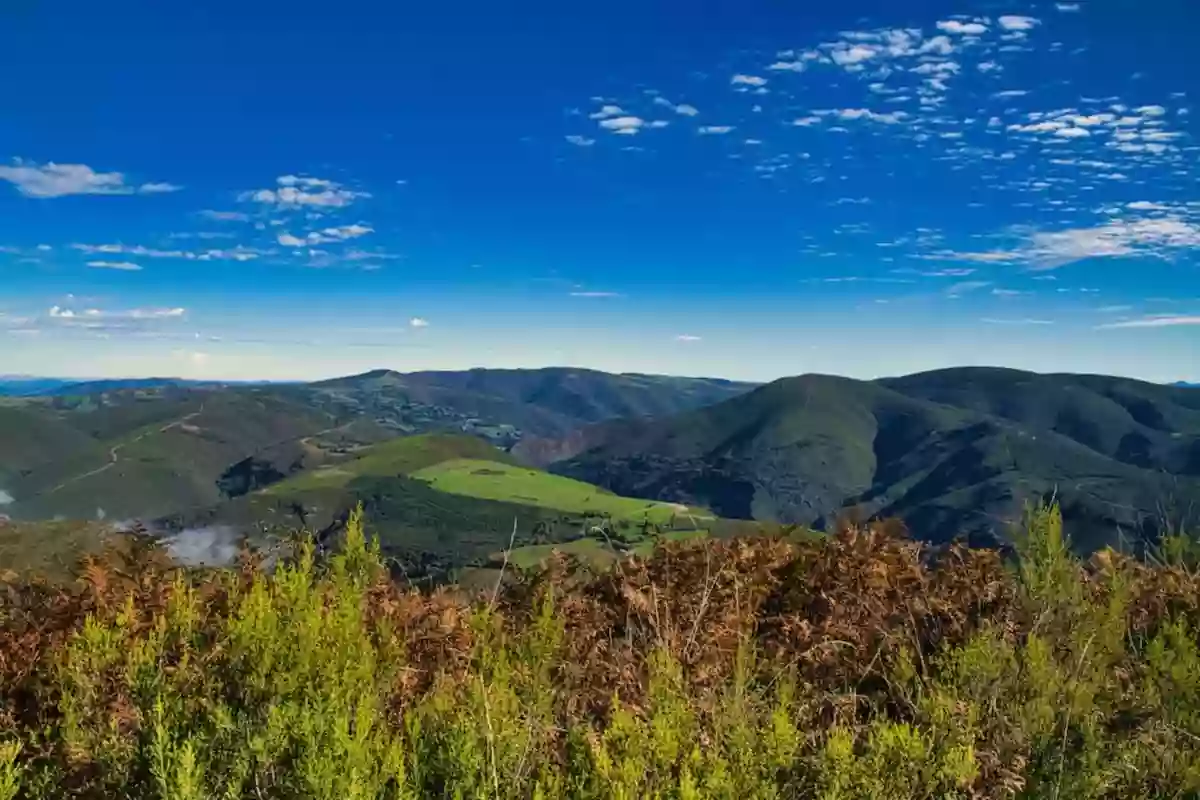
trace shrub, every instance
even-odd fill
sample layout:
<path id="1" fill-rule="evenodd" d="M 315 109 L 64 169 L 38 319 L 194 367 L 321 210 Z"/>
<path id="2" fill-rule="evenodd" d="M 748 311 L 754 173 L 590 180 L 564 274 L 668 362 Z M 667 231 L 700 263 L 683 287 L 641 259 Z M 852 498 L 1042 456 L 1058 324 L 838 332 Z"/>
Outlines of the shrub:
<path id="1" fill-rule="evenodd" d="M 997 553 L 955 547 L 933 554 L 887 525 L 850 525 L 824 542 L 767 538 L 662 546 L 648 559 L 624 559 L 609 573 L 594 576 L 563 557 L 473 599 L 451 589 L 421 593 L 391 584 L 356 512 L 338 553 L 322 559 L 307 541 L 268 572 L 248 553 L 239 569 L 193 572 L 176 568 L 150 548 L 127 548 L 84 562 L 76 586 L 57 588 L 18 578 L 0 594 L 0 800 L 15 798 L 782 798 L 1147 798 L 1200 796 L 1200 591 L 1195 573 L 1178 564 L 1140 563 L 1107 551 L 1085 564 L 1071 556 L 1056 509 L 1031 511 L 1017 561 L 1008 566 Z"/>

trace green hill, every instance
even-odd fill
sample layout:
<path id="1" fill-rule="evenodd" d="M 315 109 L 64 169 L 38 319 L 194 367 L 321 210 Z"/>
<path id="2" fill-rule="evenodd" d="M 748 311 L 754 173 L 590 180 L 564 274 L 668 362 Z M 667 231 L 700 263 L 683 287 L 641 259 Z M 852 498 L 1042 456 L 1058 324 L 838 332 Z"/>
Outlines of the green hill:
<path id="1" fill-rule="evenodd" d="M 430 432 L 471 433 L 506 446 L 526 435 L 557 436 L 578 426 L 613 416 L 670 413 L 732 396 L 751 387 L 719 380 L 617 375 L 574 369 L 476 370 L 460 373 L 400 373 L 381 371 L 311 384 L 251 385 L 198 385 L 165 381 L 80 383 L 78 393 L 32 398 L 0 398 L 0 489 L 8 499 L 3 512 L 17 518 L 143 518 L 184 513 L 244 494 L 311 469 L 339 461 L 365 447 L 400 436 Z"/>
<path id="2" fill-rule="evenodd" d="M 665 419 L 600 425 L 588 435 L 593 447 L 553 466 L 555 472 L 596 483 L 619 493 L 710 506 L 718 515 L 824 526 L 845 510 L 903 518 L 916 535 L 939 542 L 963 533 L 982 543 L 1005 541 L 1025 502 L 1056 493 L 1084 551 L 1124 536 L 1134 540 L 1153 531 L 1162 513 L 1181 513 L 1200 500 L 1200 399 L 1194 391 L 1102 376 L 1038 375 L 1011 370 L 977 368 L 949 370 L 871 382 L 815 375 L 780 380 L 724 403 Z"/>
<path id="3" fill-rule="evenodd" d="M 248 494 L 193 511 L 166 516 L 158 521 L 176 536 L 221 531 L 228 538 L 245 531 L 260 541 L 297 527 L 309 528 L 323 541 L 338 535 L 352 508 L 361 503 L 384 551 L 411 578 L 442 577 L 459 568 L 486 565 L 513 541 L 520 563 L 535 561 L 555 545 L 565 545 L 601 564 L 616 550 L 645 549 L 661 536 L 700 535 L 699 529 L 726 536 L 745 529 L 727 527 L 702 510 L 619 496 L 587 484 L 514 464 L 509 455 L 474 436 L 426 434 L 392 440 L 363 449 L 352 457 L 290 477 Z M 591 536 L 599 540 L 591 546 L 582 542 Z M 603 526 L 605 534 L 593 533 L 595 526 Z"/>

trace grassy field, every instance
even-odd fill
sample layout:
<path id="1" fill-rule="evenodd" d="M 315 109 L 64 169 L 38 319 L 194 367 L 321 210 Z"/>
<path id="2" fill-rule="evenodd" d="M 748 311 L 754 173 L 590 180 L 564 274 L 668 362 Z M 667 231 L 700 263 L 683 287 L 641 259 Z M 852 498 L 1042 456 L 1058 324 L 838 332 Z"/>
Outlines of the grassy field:
<path id="1" fill-rule="evenodd" d="M 454 459 L 414 472 L 412 477 L 429 482 L 434 488 L 447 493 L 537 506 L 575 514 L 605 516 L 615 520 L 648 521 L 653 524 L 666 525 L 688 513 L 698 518 L 709 516 L 707 512 L 673 504 L 629 498 L 612 494 L 591 484 L 524 467 L 466 459 Z"/>
<path id="2" fill-rule="evenodd" d="M 452 459 L 472 459 L 480 463 L 507 463 L 511 461 L 507 454 L 482 440 L 466 436 L 435 434 L 426 434 L 395 439 L 365 449 L 357 456 L 345 461 L 296 476 L 267 488 L 263 494 L 280 496 L 299 493 L 315 489 L 343 488 L 356 478 L 405 476 Z"/>

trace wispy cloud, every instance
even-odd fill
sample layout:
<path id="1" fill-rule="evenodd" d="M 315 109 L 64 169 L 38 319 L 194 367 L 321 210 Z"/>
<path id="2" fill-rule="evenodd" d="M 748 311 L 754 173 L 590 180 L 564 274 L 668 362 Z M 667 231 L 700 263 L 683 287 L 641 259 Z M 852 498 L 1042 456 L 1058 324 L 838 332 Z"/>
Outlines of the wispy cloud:
<path id="1" fill-rule="evenodd" d="M 988 29 L 986 25 L 978 21 L 964 21 L 956 19 L 950 19 L 937 22 L 936 27 L 940 30 L 947 33 L 957 35 L 969 35 L 976 36 L 986 33 Z"/>
<path id="2" fill-rule="evenodd" d="M 685 103 L 677 104 L 660 95 L 656 95 L 652 102 L 656 105 L 670 109 L 676 113 L 685 116 L 697 116 L 700 112 L 695 106 Z"/>
<path id="3" fill-rule="evenodd" d="M 1154 315 L 1139 318 L 1124 320 L 1098 325 L 1096 329 L 1148 328 L 1156 328 L 1182 326 L 1191 326 L 1200 325 L 1200 315 Z"/>
<path id="4" fill-rule="evenodd" d="M 429 327 L 430 323 L 426 319 L 419 317 L 414 317 L 409 320 L 410 327 L 415 328 L 424 328 Z"/>
<path id="5" fill-rule="evenodd" d="M 608 291 L 571 291 L 568 296 L 580 298 L 614 298 L 621 297 L 620 293 Z"/>
<path id="6" fill-rule="evenodd" d="M 240 246 L 227 249 L 191 250 L 166 250 L 146 247 L 141 245 L 109 244 L 92 245 L 75 243 L 69 247 L 88 255 L 122 255 L 147 258 L 179 259 L 201 261 L 224 260 L 247 261 L 268 255 L 273 255 L 276 251 Z"/>
<path id="7" fill-rule="evenodd" d="M 249 215 L 242 212 L 232 211 L 203 210 L 198 212 L 200 216 L 216 221 L 232 221 L 245 222 L 249 220 Z"/>
<path id="8" fill-rule="evenodd" d="M 955 283 L 945 289 L 945 294 L 949 297 L 958 297 L 964 294 L 982 289 L 991 285 L 991 281 L 963 281 Z"/>
<path id="9" fill-rule="evenodd" d="M 1038 19 L 1032 17 L 1016 15 L 1001 15 L 997 20 L 1002 28 L 1008 31 L 1023 31 L 1030 30 L 1040 23 Z"/>
<path id="10" fill-rule="evenodd" d="M 19 192 L 25 196 L 44 199 L 73 195 L 122 195 L 162 193 L 178 191 L 183 187 L 161 182 L 144 183 L 139 185 L 126 183 L 126 175 L 120 172 L 97 172 L 87 165 L 79 164 L 61 164 L 50 162 L 43 165 L 18 159 L 11 165 L 0 166 L 0 179 L 14 184 Z"/>
<path id="11" fill-rule="evenodd" d="M 567 142 L 580 147 L 589 147 L 595 144 L 595 139 L 594 139 L 579 135 L 567 135 L 565 138 Z"/>
<path id="12" fill-rule="evenodd" d="M 682 334 L 675 336 L 675 341 L 686 343 L 698 342 L 702 340 L 702 337 L 688 334 Z"/>
<path id="13" fill-rule="evenodd" d="M 119 262 L 98 260 L 96 261 L 89 261 L 86 265 L 91 268 L 105 269 L 123 271 L 140 271 L 144 268 L 135 263 L 126 261 Z"/>
<path id="14" fill-rule="evenodd" d="M 347 189 L 340 183 L 326 179 L 285 175 L 276 179 L 277 186 L 272 189 L 260 189 L 241 193 L 238 199 L 244 202 L 253 202 L 283 208 L 313 207 L 334 208 L 346 207 L 358 199 L 372 197 L 369 193 Z"/>
<path id="15" fill-rule="evenodd" d="M 1101 226 L 1050 231 L 1036 231 L 1029 234 L 1024 243 L 1010 251 L 997 251 L 995 260 L 1009 260 L 1026 262 L 1031 269 L 1042 270 L 1053 269 L 1085 259 L 1136 255 L 1163 258 L 1168 258 L 1180 250 L 1200 247 L 1200 225 L 1178 217 L 1164 217 L 1114 221 Z M 959 254 L 964 258 L 994 257 L 991 253 Z"/>
<path id="16" fill-rule="evenodd" d="M 1055 324 L 1053 320 L 1034 318 L 982 318 L 980 321 L 986 324 L 1001 325 L 1032 325 L 1034 326 Z"/>
<path id="17" fill-rule="evenodd" d="M 52 306 L 47 313 L 47 318 L 59 320 L 77 320 L 81 321 L 96 320 L 132 319 L 137 320 L 172 319 L 179 319 L 188 313 L 186 308 L 129 308 L 124 311 L 105 311 L 99 308 L 85 308 L 80 311 L 60 306 Z"/>
<path id="18" fill-rule="evenodd" d="M 731 79 L 731 84 L 736 85 L 754 87 L 762 87 L 767 85 L 768 81 L 767 79 L 759 76 L 743 74 L 736 74 Z"/>
<path id="19" fill-rule="evenodd" d="M 732 132 L 735 128 L 735 126 L 722 125 L 714 125 L 710 126 L 702 126 L 697 129 L 697 133 L 704 135 L 723 135 Z"/>
<path id="20" fill-rule="evenodd" d="M 291 247 L 307 247 L 322 244 L 341 242 L 366 235 L 375 231 L 372 227 L 360 224 L 324 228 L 319 231 L 310 231 L 302 238 L 283 231 L 277 235 L 277 242 L 281 245 Z"/>

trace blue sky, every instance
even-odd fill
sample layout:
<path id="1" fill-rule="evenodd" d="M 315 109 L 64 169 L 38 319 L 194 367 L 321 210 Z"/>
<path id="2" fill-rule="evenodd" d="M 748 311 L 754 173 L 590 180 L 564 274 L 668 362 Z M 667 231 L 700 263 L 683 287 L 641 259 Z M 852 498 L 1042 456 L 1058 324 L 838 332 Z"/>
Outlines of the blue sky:
<path id="1" fill-rule="evenodd" d="M 998 364 L 1044 371 L 1104 372 L 1160 380 L 1200 377 L 1200 73 L 1192 62 L 1199 11 L 1189 0 L 976 3 L 908 2 L 523 3 L 93 3 L 24 1 L 0 11 L 6 35 L 0 63 L 9 87 L 0 114 L 0 373 L 266 378 L 320 377 L 366 370 L 568 365 L 762 380 L 806 371 L 872 377 L 961 364 Z"/>

